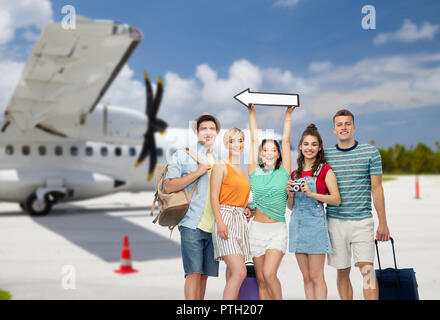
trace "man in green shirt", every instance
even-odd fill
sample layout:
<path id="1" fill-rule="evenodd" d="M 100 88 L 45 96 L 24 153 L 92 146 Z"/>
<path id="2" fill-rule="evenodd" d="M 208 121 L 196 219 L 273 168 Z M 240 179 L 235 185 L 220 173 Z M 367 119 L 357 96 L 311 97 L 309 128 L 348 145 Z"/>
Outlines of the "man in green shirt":
<path id="1" fill-rule="evenodd" d="M 338 140 L 335 146 L 324 151 L 328 164 L 332 167 L 337 179 L 342 203 L 338 207 L 329 205 L 327 211 L 329 233 L 334 253 L 328 255 L 328 264 L 337 269 L 337 284 L 340 297 L 344 300 L 353 299 L 353 291 L 350 280 L 351 260 L 352 254 L 356 266 L 359 268 L 364 280 L 363 292 L 365 300 L 373 300 L 378 299 L 378 288 L 374 268 L 375 247 L 374 238 L 374 222 L 372 217 L 371 196 L 377 213 L 379 223 L 375 237 L 379 241 L 389 241 L 390 235 L 386 219 L 384 195 L 382 185 L 382 168 L 380 154 L 374 146 L 366 144 L 360 144 L 355 140 L 353 135 L 355 130 L 354 117 L 350 111 L 344 109 L 337 112 L 333 118 L 334 124 L 334 131 Z"/>

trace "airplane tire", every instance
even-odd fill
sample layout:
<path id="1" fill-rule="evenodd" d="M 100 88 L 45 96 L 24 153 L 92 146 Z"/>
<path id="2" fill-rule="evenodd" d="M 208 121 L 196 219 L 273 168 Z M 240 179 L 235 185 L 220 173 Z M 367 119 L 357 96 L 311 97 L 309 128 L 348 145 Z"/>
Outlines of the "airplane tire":
<path id="1" fill-rule="evenodd" d="M 50 211 L 52 206 L 50 202 L 48 202 L 46 198 L 42 201 L 38 200 L 38 199 L 35 193 L 32 193 L 27 199 L 25 205 L 26 209 L 31 216 L 43 216 L 47 215 Z"/>

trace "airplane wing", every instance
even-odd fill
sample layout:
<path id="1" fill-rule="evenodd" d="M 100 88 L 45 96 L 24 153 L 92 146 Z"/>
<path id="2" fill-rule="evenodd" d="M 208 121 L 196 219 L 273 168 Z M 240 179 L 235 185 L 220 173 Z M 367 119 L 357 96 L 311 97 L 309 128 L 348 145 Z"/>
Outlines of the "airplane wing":
<path id="1" fill-rule="evenodd" d="M 96 21 L 76 16 L 76 29 L 70 30 L 63 29 L 61 23 L 51 24 L 46 26 L 34 47 L 22 73 L 20 80 L 9 102 L 5 112 L 5 120 L 15 124 L 23 131 L 33 128 L 50 116 L 61 115 L 78 116 L 83 124 L 88 113 L 93 111 L 95 107 L 136 47 L 142 39 L 142 33 L 132 26 L 119 24 L 108 21 Z"/>

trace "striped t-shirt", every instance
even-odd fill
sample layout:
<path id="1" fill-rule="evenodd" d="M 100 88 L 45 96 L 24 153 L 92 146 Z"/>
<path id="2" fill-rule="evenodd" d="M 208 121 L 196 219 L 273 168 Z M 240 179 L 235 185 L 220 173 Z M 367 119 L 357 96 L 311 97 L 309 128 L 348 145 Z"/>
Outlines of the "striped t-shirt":
<path id="1" fill-rule="evenodd" d="M 263 169 L 258 166 L 249 176 L 253 200 L 257 208 L 270 218 L 281 222 L 285 222 L 285 215 L 287 200 L 287 196 L 286 185 L 290 177 L 290 176 L 283 166 L 280 166 L 279 169 Z"/>
<path id="2" fill-rule="evenodd" d="M 342 149 L 337 146 L 325 150 L 325 155 L 328 163 L 332 168 L 336 176 L 341 199 L 340 207 L 327 205 L 327 216 L 333 218 L 358 220 L 366 218 L 372 217 L 371 194 L 371 181 L 370 176 L 375 175 L 382 175 L 382 165 L 380 153 L 374 146 L 367 144 L 360 144 L 356 141 L 355 145 L 348 149 Z"/>

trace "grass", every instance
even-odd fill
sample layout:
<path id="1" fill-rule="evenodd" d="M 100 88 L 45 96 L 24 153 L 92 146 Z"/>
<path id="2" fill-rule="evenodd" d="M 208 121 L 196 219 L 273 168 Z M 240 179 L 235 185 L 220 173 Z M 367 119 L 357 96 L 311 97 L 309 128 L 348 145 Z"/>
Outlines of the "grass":
<path id="1" fill-rule="evenodd" d="M 383 182 L 396 180 L 398 178 L 394 177 L 392 177 L 386 176 L 382 178 L 382 180 Z"/>
<path id="2" fill-rule="evenodd" d="M 5 291 L 4 291 L 0 289 L 0 300 L 10 300 L 11 298 L 11 296 L 9 292 Z"/>

